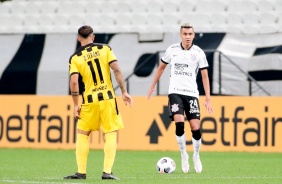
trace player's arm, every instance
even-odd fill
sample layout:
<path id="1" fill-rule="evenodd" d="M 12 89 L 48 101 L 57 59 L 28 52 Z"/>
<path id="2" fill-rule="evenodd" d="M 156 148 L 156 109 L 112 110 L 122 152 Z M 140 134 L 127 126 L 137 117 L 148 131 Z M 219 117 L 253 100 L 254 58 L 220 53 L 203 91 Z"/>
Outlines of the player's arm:
<path id="1" fill-rule="evenodd" d="M 120 88 L 122 93 L 123 93 L 127 92 L 123 76 L 121 72 L 121 70 L 117 62 L 118 61 L 112 61 L 110 64 L 110 66 L 114 73 L 115 77 L 116 80 Z"/>
<path id="2" fill-rule="evenodd" d="M 79 86 L 78 82 L 79 74 L 77 73 L 73 73 L 72 75 L 71 73 L 70 80 L 70 89 L 73 101 L 74 107 L 74 115 L 76 118 L 80 118 L 80 109 L 78 104 L 79 98 Z"/>
<path id="3" fill-rule="evenodd" d="M 206 99 L 204 103 L 204 107 L 205 105 L 207 112 L 208 110 L 208 113 L 212 114 L 213 112 L 213 111 L 210 100 L 210 86 L 208 74 L 208 70 L 205 68 L 206 69 L 202 69 L 201 72 L 203 85 L 205 92 Z"/>
<path id="4" fill-rule="evenodd" d="M 125 104 L 126 106 L 128 102 L 131 107 L 132 107 L 133 103 L 132 97 L 128 94 L 126 88 L 124 79 L 120 68 L 117 61 L 116 60 L 111 62 L 110 61 L 110 66 L 113 71 L 115 78 L 120 88 L 122 93 L 122 97 Z"/>
<path id="5" fill-rule="evenodd" d="M 161 62 L 158 68 L 157 69 L 157 70 L 152 83 L 148 92 L 148 99 L 150 99 L 151 95 L 155 90 L 155 86 L 158 81 L 163 73 L 167 65 L 166 63 L 162 62 Z"/>

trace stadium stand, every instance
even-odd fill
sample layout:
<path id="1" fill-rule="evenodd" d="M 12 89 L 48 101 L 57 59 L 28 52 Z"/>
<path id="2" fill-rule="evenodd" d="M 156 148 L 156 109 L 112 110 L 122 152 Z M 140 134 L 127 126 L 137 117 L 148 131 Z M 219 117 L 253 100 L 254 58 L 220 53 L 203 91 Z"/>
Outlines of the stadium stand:
<path id="1" fill-rule="evenodd" d="M 0 93 L 5 94 L 41 94 L 45 95 L 56 94 L 68 95 L 68 69 L 67 65 L 68 57 L 77 49 L 77 29 L 80 25 L 87 24 L 93 26 L 97 42 L 110 44 L 120 60 L 121 66 L 125 71 L 125 77 L 130 76 L 139 62 L 143 62 L 144 56 L 150 55 L 161 56 L 169 44 L 179 41 L 179 25 L 187 22 L 193 24 L 197 33 L 195 43 L 199 44 L 203 49 L 221 51 L 237 63 L 247 72 L 258 73 L 255 75 L 266 77 L 257 79 L 264 87 L 271 86 L 272 95 L 282 95 L 281 82 L 281 76 L 272 79 L 272 70 L 281 71 L 276 65 L 271 66 L 268 72 L 266 71 L 264 75 L 260 75 L 261 70 L 269 60 L 279 63 L 281 59 L 282 19 L 282 0 L 173 0 L 141 0 L 137 2 L 129 0 L 107 0 L 101 1 L 83 0 L 11 0 L 0 3 L 0 49 L 4 54 L 0 55 L 0 70 L 1 74 L 0 83 Z M 236 70 L 230 75 L 228 69 L 233 67 L 223 65 L 225 73 L 222 74 L 223 94 L 248 95 L 249 81 Z M 148 91 L 143 87 L 153 79 L 151 75 L 145 77 L 135 74 L 129 80 L 129 88 L 133 95 L 143 95 Z M 213 74 L 212 81 L 214 94 L 218 94 L 217 65 L 217 58 L 211 54 L 207 54 Z M 19 90 L 18 86 L 23 85 L 18 82 L 20 78 L 28 76 L 32 69 L 33 77 L 30 83 Z M 166 94 L 167 86 L 167 80 L 160 80 L 160 94 Z M 249 67 L 258 64 L 254 62 L 261 57 L 260 52 L 264 54 L 261 67 L 250 70 Z M 22 63 L 32 61 L 34 66 L 31 70 L 23 69 L 28 66 Z M 247 87 L 243 92 L 234 88 L 240 84 Z M 51 68 L 58 64 L 58 71 L 54 72 Z M 15 81 L 15 85 L 10 89 L 11 79 Z M 262 91 L 254 93 L 256 95 L 265 95 Z M 56 87 L 52 88 L 52 81 L 56 81 Z M 64 49 L 57 54 L 57 47 Z M 22 70 L 15 71 L 14 66 Z M 48 78 L 52 73 L 52 79 Z M 65 88 L 61 89 L 64 84 Z"/>
<path id="2" fill-rule="evenodd" d="M 109 29 L 118 32 L 147 32 L 154 31 L 154 32 L 167 30 L 169 32 L 173 29 L 177 29 L 180 23 L 188 21 L 202 28 L 196 31 L 207 32 L 213 31 L 217 32 L 228 31 L 243 33 L 242 29 L 232 29 L 235 28 L 249 26 L 257 27 L 259 28 L 268 24 L 268 33 L 281 32 L 281 25 L 278 21 L 279 15 L 282 10 L 282 0 L 239 0 L 235 1 L 225 0 L 214 0 L 216 1 L 206 0 L 197 1 L 187 0 L 164 1 L 158 0 L 142 0 L 137 2 L 126 0 L 110 0 L 99 2 L 87 0 L 81 0 L 77 1 L 71 0 L 20 0 L 13 0 L 11 1 L 6 1 L 0 4 L 1 26 L 0 33 L 5 33 L 9 22 L 2 20 L 6 17 L 18 15 L 22 18 L 24 23 L 16 26 L 24 29 L 14 29 L 9 31 L 9 33 L 16 33 L 28 29 L 29 32 L 40 33 L 45 33 L 52 32 L 51 26 L 56 26 L 59 22 L 64 31 L 72 33 L 76 31 L 72 27 L 89 22 L 96 26 L 96 30 L 106 31 L 101 28 L 109 27 Z M 33 19 L 33 16 L 38 18 L 40 21 L 48 16 L 52 19 L 58 19 L 58 22 L 53 21 L 52 25 L 44 26 L 40 23 L 32 28 L 28 28 L 32 21 L 24 21 L 28 18 Z M 99 14 L 101 20 L 97 20 L 89 21 L 94 14 Z M 144 21 L 140 20 L 143 15 Z M 68 20 L 62 21 L 63 17 Z M 125 21 L 124 25 L 122 22 L 123 18 Z M 154 22 L 158 25 L 153 26 Z M 75 18 L 78 14 L 79 18 Z M 101 15 L 106 16 L 105 19 Z M 207 27 L 207 30 L 202 29 Z"/>

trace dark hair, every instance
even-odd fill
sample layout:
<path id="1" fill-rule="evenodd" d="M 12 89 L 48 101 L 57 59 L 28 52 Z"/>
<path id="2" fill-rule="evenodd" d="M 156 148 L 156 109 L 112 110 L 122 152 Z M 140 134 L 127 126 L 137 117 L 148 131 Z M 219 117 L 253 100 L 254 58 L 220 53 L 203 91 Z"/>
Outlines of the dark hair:
<path id="1" fill-rule="evenodd" d="M 180 30 L 180 31 L 184 28 L 190 28 L 194 29 L 192 25 L 188 23 L 185 23 L 181 25 Z"/>
<path id="2" fill-rule="evenodd" d="M 84 38 L 86 38 L 91 34 L 93 34 L 93 30 L 92 27 L 91 27 L 87 25 L 83 25 L 85 26 L 81 26 L 78 30 L 78 35 L 79 35 Z"/>

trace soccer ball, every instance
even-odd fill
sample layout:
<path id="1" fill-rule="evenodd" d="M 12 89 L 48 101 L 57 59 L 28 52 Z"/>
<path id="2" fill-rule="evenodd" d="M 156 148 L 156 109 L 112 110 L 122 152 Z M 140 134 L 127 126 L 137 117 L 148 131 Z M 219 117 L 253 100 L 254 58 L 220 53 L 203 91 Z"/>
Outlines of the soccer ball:
<path id="1" fill-rule="evenodd" d="M 162 174 L 166 173 L 169 174 L 174 172 L 176 168 L 176 164 L 175 164 L 174 160 L 168 157 L 162 157 L 157 163 L 156 168 L 159 173 Z"/>

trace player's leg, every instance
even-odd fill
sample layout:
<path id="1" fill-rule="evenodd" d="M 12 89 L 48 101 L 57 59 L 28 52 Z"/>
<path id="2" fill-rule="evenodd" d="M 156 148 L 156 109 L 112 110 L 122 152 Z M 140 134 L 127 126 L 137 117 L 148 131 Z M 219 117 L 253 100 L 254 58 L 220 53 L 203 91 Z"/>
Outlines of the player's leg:
<path id="1" fill-rule="evenodd" d="M 112 175 L 112 168 L 114 164 L 116 154 L 117 144 L 117 133 L 115 130 L 114 132 L 110 132 L 105 134 L 105 138 L 104 153 L 104 166 L 103 170 L 102 179 L 114 179 L 119 180 L 118 178 Z"/>
<path id="2" fill-rule="evenodd" d="M 77 171 L 74 175 L 70 175 L 63 178 L 66 179 L 86 179 L 87 157 L 88 159 L 89 149 L 89 141 L 88 141 L 91 130 L 98 130 L 99 128 L 99 123 L 92 123 L 95 122 L 99 122 L 99 114 L 96 110 L 100 108 L 96 108 L 97 104 L 93 103 L 89 104 L 83 104 L 81 110 L 80 114 L 80 118 L 77 122 L 76 144 L 76 153 L 75 151 L 77 166 Z"/>
<path id="3" fill-rule="evenodd" d="M 102 102 L 101 103 L 101 107 L 102 111 L 101 118 L 102 128 L 105 135 L 104 156 L 104 166 L 102 175 L 102 179 L 110 179 L 119 180 L 119 178 L 115 177 L 112 173 L 112 168 L 114 164 L 116 154 L 117 146 L 117 130 L 118 130 L 124 127 L 123 124 L 121 116 L 118 111 L 117 104 L 115 99 L 109 99 L 111 100 L 106 100 Z"/>
<path id="4" fill-rule="evenodd" d="M 189 155 L 187 154 L 186 147 L 186 136 L 184 128 L 184 115 L 183 104 L 180 96 L 175 94 L 171 94 L 167 97 L 169 97 L 169 105 L 168 103 L 169 108 L 169 112 L 170 116 L 175 123 L 176 127 L 175 134 L 176 134 L 176 138 L 181 154 L 182 171 L 185 173 L 189 172 Z"/>
<path id="5" fill-rule="evenodd" d="M 76 159 L 78 171 L 73 175 L 70 175 L 63 178 L 66 179 L 86 179 L 86 174 L 87 160 L 89 152 L 89 145 L 88 140 L 90 132 L 91 131 L 85 132 L 87 131 L 77 130 L 76 149 Z"/>
<path id="6" fill-rule="evenodd" d="M 89 152 L 89 143 L 88 139 L 89 137 L 90 131 L 86 132 L 78 129 L 77 132 L 76 150 L 76 160 L 78 168 L 78 173 L 86 174 L 87 160 Z"/>
<path id="7" fill-rule="evenodd" d="M 194 168 L 197 173 L 201 173 L 202 171 L 202 164 L 200 158 L 200 153 L 199 155 L 201 144 L 201 132 L 199 127 L 200 121 L 201 120 L 196 119 L 192 119 L 188 122 L 190 122 L 190 124 L 192 135 L 192 141 L 194 150 L 193 157 L 194 164 Z"/>
<path id="8" fill-rule="evenodd" d="M 176 138 L 178 145 L 180 149 L 181 155 L 182 170 L 184 173 L 188 173 L 189 171 L 189 156 L 186 150 L 186 135 L 184 129 L 184 116 L 182 115 L 174 115 L 174 119 L 176 123 L 175 122 L 176 128 Z"/>
<path id="9" fill-rule="evenodd" d="M 197 173 L 203 172 L 202 171 L 202 166 L 199 153 L 200 152 L 201 142 L 200 120 L 200 115 L 199 102 L 197 98 L 193 97 L 187 97 L 187 101 L 189 105 L 189 111 L 186 107 L 185 110 L 185 112 L 187 116 L 187 118 L 189 122 L 192 134 L 192 140 L 194 152 L 193 154 L 194 168 Z"/>

